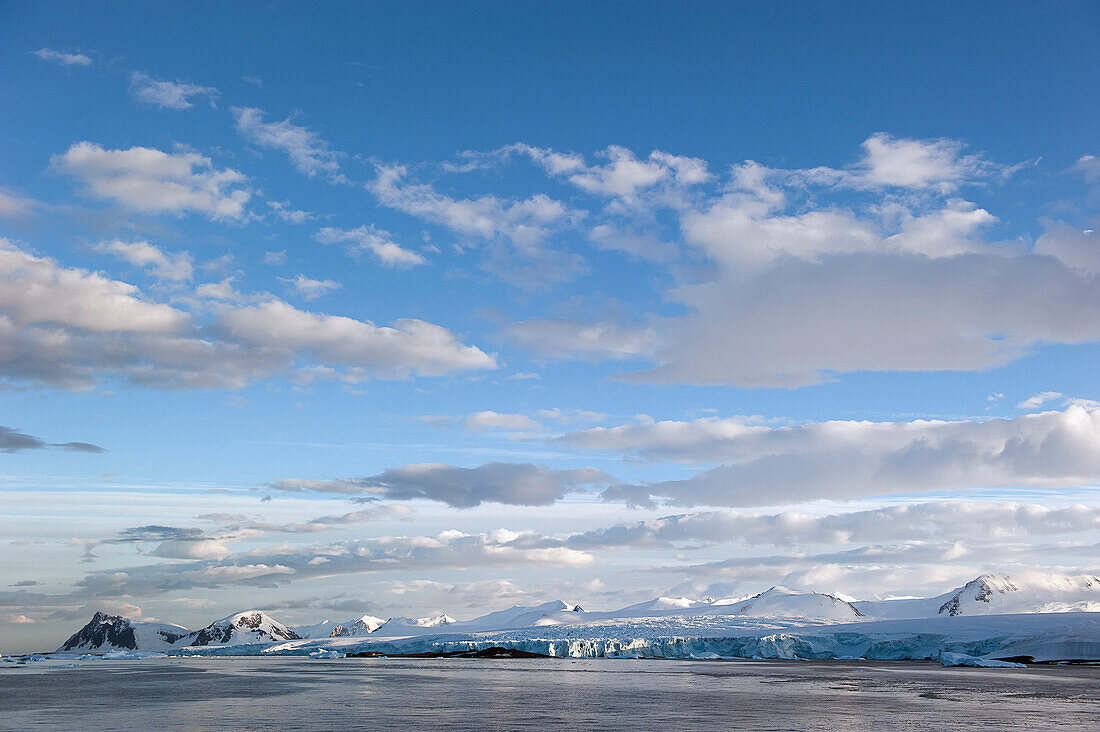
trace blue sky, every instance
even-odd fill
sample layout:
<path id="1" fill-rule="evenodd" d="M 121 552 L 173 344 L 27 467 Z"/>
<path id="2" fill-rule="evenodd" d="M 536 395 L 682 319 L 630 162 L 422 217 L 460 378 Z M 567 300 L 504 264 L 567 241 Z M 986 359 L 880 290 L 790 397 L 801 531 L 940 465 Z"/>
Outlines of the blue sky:
<path id="1" fill-rule="evenodd" d="M 192 624 L 251 604 L 277 608 L 291 621 L 446 610 L 456 616 L 559 594 L 608 608 L 660 593 L 743 593 L 781 582 L 852 593 L 940 591 L 980 570 L 1095 572 L 1100 331 L 1096 225 L 1100 188 L 1096 127 L 1100 12 L 1088 2 L 1037 10 L 1032 4 L 525 4 L 114 4 L 110 7 L 46 3 L 0 5 L 0 426 L 0 537 L 0 649 L 49 642 L 98 607 Z M 935 534 L 902 520 L 893 535 L 859 534 L 870 510 L 934 516 Z M 795 516 L 828 516 L 852 530 L 798 534 Z M 677 534 L 650 536 L 637 523 L 673 516 Z M 629 541 L 592 540 L 614 527 L 635 526 Z"/>

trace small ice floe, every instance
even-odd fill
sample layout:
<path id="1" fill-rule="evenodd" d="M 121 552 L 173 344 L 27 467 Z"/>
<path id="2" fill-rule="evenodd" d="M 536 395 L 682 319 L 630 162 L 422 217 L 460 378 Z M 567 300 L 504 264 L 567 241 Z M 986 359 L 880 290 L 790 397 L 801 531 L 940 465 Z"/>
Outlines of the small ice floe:
<path id="1" fill-rule="evenodd" d="M 102 660 L 128 660 L 158 658 L 168 658 L 167 654 L 164 653 L 152 652 L 119 650 L 113 650 L 98 657 Z"/>
<path id="2" fill-rule="evenodd" d="M 344 654 L 339 652 L 327 649 L 319 649 L 308 654 L 310 658 L 323 659 L 340 658 L 344 657 Z"/>
<path id="3" fill-rule="evenodd" d="M 1026 668 L 1025 664 L 1013 662 L 985 659 L 960 653 L 948 652 L 943 652 L 940 657 L 941 664 L 946 667 L 954 667 L 958 666 L 992 668 Z"/>

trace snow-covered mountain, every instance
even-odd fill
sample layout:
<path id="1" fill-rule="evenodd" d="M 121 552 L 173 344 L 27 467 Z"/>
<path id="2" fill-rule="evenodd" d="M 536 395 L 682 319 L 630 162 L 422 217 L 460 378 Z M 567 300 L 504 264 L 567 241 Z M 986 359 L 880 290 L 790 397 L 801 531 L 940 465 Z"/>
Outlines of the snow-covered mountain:
<path id="1" fill-rule="evenodd" d="M 830 594 L 808 591 L 801 591 L 779 586 L 775 586 L 764 592 L 741 601 L 729 604 L 712 603 L 704 613 L 710 615 L 733 614 L 745 616 L 775 618 L 790 618 L 824 620 L 853 620 L 863 617 L 862 613 L 851 603 Z"/>
<path id="2" fill-rule="evenodd" d="M 951 592 L 930 598 L 857 602 L 856 606 L 867 616 L 879 618 L 917 618 L 941 615 L 951 617 L 973 615 L 1023 613 L 1100 612 L 1100 577 L 1089 575 L 1072 576 L 1064 575 L 1039 575 L 1027 574 L 1016 577 L 1001 575 L 983 574 Z"/>
<path id="3" fill-rule="evenodd" d="M 369 615 L 364 615 L 337 625 L 330 633 L 330 637 L 355 637 L 369 634 L 374 632 L 379 628 L 383 626 L 387 621 L 377 617 Z"/>
<path id="4" fill-rule="evenodd" d="M 303 638 L 313 639 L 335 637 L 356 637 L 368 635 L 372 633 L 388 621 L 369 615 L 363 615 L 341 623 L 334 623 L 328 620 L 312 625 L 294 627 L 294 631 Z"/>
<path id="5" fill-rule="evenodd" d="M 62 644 L 58 651 L 97 651 L 126 650 L 159 651 L 165 650 L 190 633 L 188 629 L 177 625 L 154 622 L 134 622 L 124 617 L 96 612 L 88 623 Z"/>
<path id="6" fill-rule="evenodd" d="M 445 614 L 440 614 L 421 618 L 403 617 L 391 618 L 376 628 L 372 633 L 382 636 L 398 636 L 419 635 L 428 632 L 442 632 L 445 628 L 458 622 L 452 617 Z"/>
<path id="7" fill-rule="evenodd" d="M 303 639 L 314 639 L 331 637 L 335 628 L 339 626 L 335 623 L 327 619 L 315 624 L 294 626 L 293 631 Z"/>
<path id="8" fill-rule="evenodd" d="M 626 618 L 662 616 L 671 613 L 679 614 L 684 611 L 710 606 L 707 601 L 682 597 L 677 598 L 662 596 L 650 600 L 634 604 L 604 615 Z"/>
<path id="9" fill-rule="evenodd" d="M 235 645 L 274 642 L 299 639 L 299 635 L 289 628 L 275 620 L 261 610 L 251 610 L 233 614 L 214 622 L 202 629 L 191 633 L 177 644 L 181 646 Z"/>
<path id="10" fill-rule="evenodd" d="M 715 599 L 709 598 L 701 599 L 662 597 L 629 606 L 616 611 L 591 614 L 603 620 L 665 617 L 680 616 L 686 617 L 699 616 L 743 616 L 769 618 L 842 621 L 859 619 L 863 615 L 854 605 L 832 594 L 798 590 L 775 586 L 762 593 L 737 598 Z"/>
<path id="11" fill-rule="evenodd" d="M 578 605 L 557 600 L 533 606 L 514 606 L 508 609 L 489 613 L 469 621 L 456 624 L 455 630 L 473 630 L 478 628 L 505 629 L 552 625 L 563 623 L 583 622 L 587 613 Z"/>
<path id="12" fill-rule="evenodd" d="M 626 632 L 674 636 L 695 633 L 714 639 L 751 629 L 780 629 L 794 627 L 853 626 L 883 622 L 891 627 L 920 619 L 964 626 L 978 634 L 984 616 L 998 615 L 1020 619 L 1035 615 L 1048 616 L 1047 625 L 1057 622 L 1052 614 L 1100 612 L 1100 577 L 1021 574 L 1013 577 L 984 574 L 938 597 L 856 602 L 834 594 L 776 587 L 755 595 L 717 600 L 661 597 L 608 612 L 587 612 L 576 605 L 558 600 L 531 606 L 516 606 L 460 622 L 445 613 L 423 617 L 396 617 L 385 621 L 367 614 L 338 625 L 328 621 L 292 630 L 258 610 L 233 614 L 197 631 L 162 623 L 135 622 L 123 617 L 99 613 L 61 646 L 61 651 L 166 651 L 190 648 L 236 646 L 297 647 L 302 643 L 405 643 L 445 636 L 449 643 L 492 636 L 559 637 L 586 643 L 592 636 L 616 638 Z M 1069 658 L 1092 658 L 1095 639 L 1066 636 L 1066 648 L 1046 655 Z"/>

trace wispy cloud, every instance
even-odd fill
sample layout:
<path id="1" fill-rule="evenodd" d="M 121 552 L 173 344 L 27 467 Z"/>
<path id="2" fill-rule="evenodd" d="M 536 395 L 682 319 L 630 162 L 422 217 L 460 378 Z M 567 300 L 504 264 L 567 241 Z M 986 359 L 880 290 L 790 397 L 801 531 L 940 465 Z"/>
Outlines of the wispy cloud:
<path id="1" fill-rule="evenodd" d="M 292 164 L 298 171 L 311 178 L 320 174 L 327 175 L 332 182 L 348 182 L 340 172 L 339 154 L 330 148 L 327 142 L 315 131 L 292 122 L 293 117 L 280 121 L 266 122 L 264 112 L 258 108 L 248 107 L 233 107 L 231 111 L 235 117 L 237 131 L 250 142 L 261 147 L 279 150 L 287 154 Z"/>
<path id="2" fill-rule="evenodd" d="M 216 88 L 197 85 L 189 82 L 158 80 L 143 72 L 135 72 L 131 75 L 130 84 L 131 93 L 137 101 L 163 109 L 182 110 L 192 108 L 197 101 L 204 101 L 214 108 L 220 93 Z"/>
<path id="3" fill-rule="evenodd" d="M 42 48 L 31 53 L 41 59 L 66 66 L 91 66 L 93 62 L 89 56 L 79 53 L 69 53 L 61 52 L 48 48 Z"/>

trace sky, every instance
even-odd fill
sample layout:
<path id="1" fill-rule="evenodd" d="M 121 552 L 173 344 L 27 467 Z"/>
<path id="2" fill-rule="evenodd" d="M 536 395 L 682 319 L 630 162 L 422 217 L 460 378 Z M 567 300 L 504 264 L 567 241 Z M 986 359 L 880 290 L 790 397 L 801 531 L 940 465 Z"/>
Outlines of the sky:
<path id="1" fill-rule="evenodd" d="M 261 606 L 288 624 L 444 612 L 458 618 L 556 598 L 609 610 L 659 595 L 736 597 L 780 584 L 868 598 L 942 593 L 984 572 L 1100 572 L 1100 234 L 1100 11 L 1094 3 L 552 3 L 0 3 L 0 652 L 54 648 L 98 609 L 197 627 L 241 609 Z"/>

